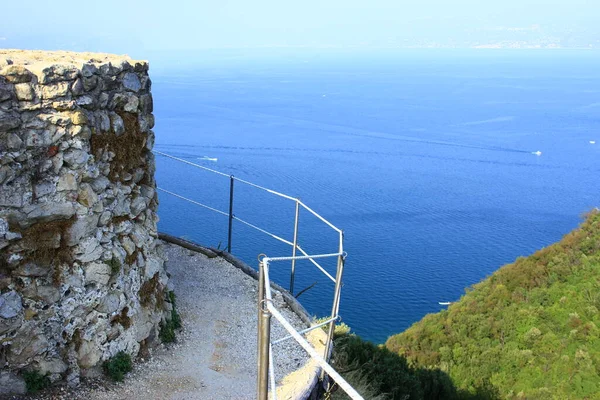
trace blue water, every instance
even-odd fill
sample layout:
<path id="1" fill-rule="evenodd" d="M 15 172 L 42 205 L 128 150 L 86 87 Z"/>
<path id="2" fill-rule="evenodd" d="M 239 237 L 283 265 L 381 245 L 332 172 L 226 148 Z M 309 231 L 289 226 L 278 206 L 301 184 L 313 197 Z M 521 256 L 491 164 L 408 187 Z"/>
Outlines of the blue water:
<path id="1" fill-rule="evenodd" d="M 586 51 L 415 51 L 367 53 L 309 51 L 273 57 L 241 55 L 153 72 L 157 149 L 300 198 L 345 231 L 347 258 L 341 308 L 342 318 L 361 336 L 379 343 L 428 314 L 442 309 L 438 302 L 457 300 L 468 286 L 480 281 L 504 264 L 560 239 L 580 222 L 582 214 L 599 204 L 600 174 L 600 54 Z M 226 245 L 227 218 L 161 193 L 159 229 L 213 246 Z M 228 206 L 228 179 L 157 156 L 158 185 L 225 211 Z M 291 240 L 293 232 L 294 203 L 238 183 L 235 196 L 235 215 Z M 329 314 L 333 285 L 308 262 L 298 262 L 296 290 L 319 283 L 299 298 L 312 314 L 321 316 Z M 290 255 L 291 249 L 237 222 L 234 226 L 233 252 L 255 267 L 257 254 Z M 335 251 L 336 236 L 306 212 L 300 215 L 300 244 L 311 253 Z M 288 287 L 290 263 L 273 264 L 274 279 Z M 332 273 L 336 269 L 334 262 L 323 262 Z"/>

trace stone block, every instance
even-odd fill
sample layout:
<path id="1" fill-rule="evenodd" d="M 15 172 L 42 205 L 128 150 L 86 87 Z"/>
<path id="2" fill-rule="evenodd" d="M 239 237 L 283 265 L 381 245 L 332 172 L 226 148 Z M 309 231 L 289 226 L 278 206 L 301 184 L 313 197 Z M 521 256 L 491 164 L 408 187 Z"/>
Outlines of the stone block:
<path id="1" fill-rule="evenodd" d="M 84 92 L 84 87 L 83 82 L 81 78 L 78 78 L 78 79 L 74 81 L 71 87 L 71 91 L 74 96 L 79 96 L 83 94 Z"/>
<path id="2" fill-rule="evenodd" d="M 60 297 L 60 292 L 56 287 L 52 286 L 37 286 L 37 297 L 44 301 L 47 304 L 53 304 L 59 301 Z"/>
<path id="3" fill-rule="evenodd" d="M 4 102 L 4 101 L 12 99 L 14 95 L 13 85 L 7 83 L 3 81 L 2 77 L 0 75 L 0 102 Z"/>
<path id="4" fill-rule="evenodd" d="M 139 102 L 140 112 L 141 112 L 145 114 L 149 114 L 153 112 L 153 99 L 151 94 L 145 94 L 141 96 L 140 97 L 140 104 Z"/>
<path id="5" fill-rule="evenodd" d="M 3 184 L 0 188 L 0 207 L 7 207 L 18 208 L 24 206 L 24 196 L 27 188 L 19 185 L 9 185 Z M 2 169 L 0 169 L 0 182 L 5 181 L 6 177 L 3 180 L 2 176 Z"/>
<path id="6" fill-rule="evenodd" d="M 88 237 L 81 240 L 79 244 L 75 248 L 75 253 L 74 258 L 79 261 L 84 262 L 91 262 L 97 260 L 101 257 L 103 250 L 102 246 L 100 245 L 99 240 L 94 237 Z"/>
<path id="7" fill-rule="evenodd" d="M 18 100 L 23 101 L 30 101 L 34 99 L 34 91 L 30 83 L 21 83 L 15 85 L 15 93 Z"/>
<path id="8" fill-rule="evenodd" d="M 93 76 L 93 75 L 98 73 L 98 69 L 95 65 L 90 63 L 87 63 L 82 66 L 81 70 L 82 76 L 88 78 Z"/>
<path id="9" fill-rule="evenodd" d="M 68 172 L 63 174 L 59 177 L 56 189 L 59 191 L 69 191 L 76 190 L 77 188 L 77 180 L 76 176 L 72 173 Z"/>
<path id="10" fill-rule="evenodd" d="M 68 95 L 69 89 L 69 82 L 59 82 L 55 83 L 46 85 L 42 85 L 40 88 L 41 99 L 45 100 L 49 100 Z"/>
<path id="11" fill-rule="evenodd" d="M 70 166 L 74 168 L 81 168 L 88 160 L 90 156 L 86 151 L 78 149 L 70 149 L 64 153 L 64 162 Z"/>
<path id="12" fill-rule="evenodd" d="M 111 113 L 110 118 L 113 132 L 118 136 L 122 135 L 125 131 L 125 128 L 123 120 L 119 115 L 115 113 Z"/>
<path id="13" fill-rule="evenodd" d="M 15 317 L 21 313 L 23 308 L 20 295 L 15 291 L 13 290 L 0 295 L 0 317 L 6 319 Z"/>
<path id="14" fill-rule="evenodd" d="M 123 86 L 124 88 L 131 91 L 136 92 L 138 92 L 142 87 L 142 85 L 139 78 L 136 73 L 129 72 L 125 74 L 124 75 L 122 80 Z"/>
<path id="15" fill-rule="evenodd" d="M 49 359 L 40 360 L 38 364 L 39 366 L 39 370 L 40 374 L 44 375 L 49 374 L 61 374 L 67 371 L 68 365 L 62 360 L 58 358 L 53 358 Z"/>
<path id="16" fill-rule="evenodd" d="M 33 74 L 29 70 L 22 66 L 18 65 L 11 65 L 0 69 L 0 76 L 2 76 L 9 82 L 15 84 L 29 82 L 31 82 L 33 78 Z"/>
<path id="17" fill-rule="evenodd" d="M 66 65 L 61 63 L 42 67 L 34 71 L 38 78 L 38 82 L 42 84 L 46 84 L 64 81 L 68 81 L 76 79 L 78 75 L 79 71 L 77 67 L 73 65 Z"/>
<path id="18" fill-rule="evenodd" d="M 91 186 L 93 190 L 97 193 L 101 193 L 104 192 L 110 183 L 110 181 L 104 176 L 99 176 L 98 178 L 92 181 Z"/>
<path id="19" fill-rule="evenodd" d="M 86 216 L 82 216 L 78 217 L 75 221 L 69 228 L 66 233 L 65 238 L 65 243 L 69 246 L 73 246 L 77 244 L 85 237 L 94 234 L 96 230 L 98 225 L 99 215 L 95 214 L 95 215 Z"/>
<path id="20" fill-rule="evenodd" d="M 17 128 L 21 125 L 21 119 L 18 113 L 11 111 L 4 111 L 0 110 L 0 132 L 9 130 Z"/>
<path id="21" fill-rule="evenodd" d="M 111 270 L 110 266 L 103 262 L 92 262 L 85 267 L 85 276 L 86 282 L 91 282 L 96 283 L 102 285 L 106 285 L 110 279 L 111 275 Z"/>
<path id="22" fill-rule="evenodd" d="M 87 93 L 93 90 L 97 87 L 98 83 L 98 77 L 94 75 L 95 76 L 85 77 L 82 80 L 84 89 Z"/>
<path id="23" fill-rule="evenodd" d="M 32 358 L 48 350 L 49 342 L 45 336 L 42 327 L 34 320 L 28 321 L 19 328 L 9 348 L 7 359 L 9 363 L 12 367 L 19 368 L 23 367 L 29 364 Z"/>
<path id="24" fill-rule="evenodd" d="M 25 213 L 27 220 L 26 222 L 30 224 L 38 222 L 46 222 L 58 220 L 65 220 L 70 218 L 75 215 L 75 208 L 73 203 L 48 202 L 50 203 L 33 204 L 23 207 L 23 212 Z"/>
<path id="25" fill-rule="evenodd" d="M 11 132 L 12 133 L 8 133 L 7 138 L 7 146 L 9 150 L 18 150 L 22 147 L 23 142 L 20 137 L 16 134 Z"/>
<path id="26" fill-rule="evenodd" d="M 5 396 L 8 398 L 9 395 L 24 395 L 26 392 L 26 385 L 24 379 L 20 376 L 12 372 L 8 371 L 0 371 L 0 396 Z"/>
<path id="27" fill-rule="evenodd" d="M 44 181 L 46 182 L 41 182 L 34 185 L 34 191 L 35 197 L 39 199 L 39 198 L 55 193 L 57 189 L 57 184 L 53 182 L 49 181 Z"/>
<path id="28" fill-rule="evenodd" d="M 90 208 L 94 206 L 98 201 L 98 195 L 95 193 L 90 184 L 86 183 L 82 183 L 79 190 L 78 197 L 78 202 L 84 206 Z"/>
<path id="29" fill-rule="evenodd" d="M 11 273 L 18 276 L 35 277 L 42 277 L 48 275 L 51 270 L 47 267 L 34 262 L 30 262 L 23 264 L 18 268 Z"/>

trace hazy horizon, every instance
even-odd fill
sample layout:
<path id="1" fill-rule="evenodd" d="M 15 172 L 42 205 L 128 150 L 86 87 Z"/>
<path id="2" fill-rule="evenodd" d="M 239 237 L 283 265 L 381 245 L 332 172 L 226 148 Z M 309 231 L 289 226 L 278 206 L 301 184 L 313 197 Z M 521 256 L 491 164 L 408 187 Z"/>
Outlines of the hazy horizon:
<path id="1" fill-rule="evenodd" d="M 596 17 L 600 11 L 600 3 L 589 0 L 507 0 L 493 4 L 474 0 L 460 0 L 450 3 L 441 0 L 403 1 L 381 0 L 367 4 L 354 0 L 306 1 L 301 4 L 287 4 L 271 0 L 252 3 L 236 0 L 224 1 L 217 4 L 203 1 L 179 0 L 168 2 L 152 2 L 107 0 L 101 3 L 81 3 L 67 14 L 61 7 L 48 7 L 44 0 L 29 2 L 10 2 L 3 7 L 3 13 L 8 16 L 0 27 L 0 47 L 33 49 L 56 49 L 126 53 L 138 58 L 149 52 L 242 48 L 429 48 L 433 47 L 452 48 L 490 47 L 507 48 L 600 48 L 600 27 L 596 23 Z M 46 28 L 58 24 L 60 28 Z M 28 18 L 11 17 L 22 15 Z"/>

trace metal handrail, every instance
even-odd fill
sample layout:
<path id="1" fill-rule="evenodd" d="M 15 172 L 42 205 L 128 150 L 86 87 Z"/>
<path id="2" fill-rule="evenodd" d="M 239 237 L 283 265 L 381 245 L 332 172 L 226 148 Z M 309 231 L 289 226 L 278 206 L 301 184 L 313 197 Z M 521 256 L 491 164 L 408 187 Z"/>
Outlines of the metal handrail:
<path id="1" fill-rule="evenodd" d="M 349 394 L 352 399 L 363 399 L 328 363 L 331 355 L 332 343 L 335 321 L 339 319 L 339 307 L 344 263 L 346 255 L 343 245 L 343 231 L 316 212 L 299 199 L 216 170 L 155 150 L 154 153 L 221 176 L 229 177 L 229 210 L 226 212 L 157 186 L 160 191 L 209 210 L 228 217 L 228 232 L 227 251 L 231 254 L 232 242 L 233 221 L 237 221 L 292 247 L 292 256 L 266 257 L 261 260 L 259 268 L 259 317 L 258 321 L 259 345 L 258 374 L 258 399 L 267 400 L 269 381 L 270 376 L 273 398 L 276 398 L 275 387 L 274 365 L 272 359 L 272 345 L 293 337 L 322 367 L 321 379 L 325 379 L 325 372 L 332 378 Z M 297 332 L 275 308 L 272 303 L 268 266 L 268 262 L 291 261 L 290 286 L 290 294 L 294 293 L 294 280 L 297 260 L 308 260 L 335 284 L 334 295 L 331 314 L 326 321 Z M 285 239 L 238 217 L 234 215 L 234 185 L 236 181 L 295 202 L 294 234 L 293 241 Z M 298 236 L 299 216 L 301 207 L 339 234 L 339 247 L 335 253 L 309 255 L 298 243 Z M 301 335 L 328 324 L 324 355 L 320 356 Z M 270 338 L 270 320 L 272 314 L 291 335 L 273 342 Z M 315 259 L 337 257 L 336 277 L 332 277 Z"/>
<path id="2" fill-rule="evenodd" d="M 338 233 L 339 237 L 340 246 L 342 246 L 343 240 L 343 231 L 312 209 L 298 198 L 290 196 L 274 190 L 214 169 L 203 166 L 189 161 L 154 149 L 153 153 L 221 176 L 229 178 L 229 212 L 223 211 L 180 195 L 161 187 L 157 187 L 158 190 L 225 216 L 229 218 L 228 232 L 227 251 L 232 253 L 232 242 L 233 220 L 237 221 L 292 247 L 292 256 L 295 256 L 298 250 L 305 256 L 309 256 L 298 244 L 299 211 L 301 207 L 313 215 L 325 224 Z M 296 210 L 296 214 L 294 224 L 294 237 L 293 241 L 288 240 L 265 230 L 234 215 L 234 182 L 236 181 L 295 202 Z M 321 265 L 311 258 L 306 258 L 332 281 L 335 283 L 335 278 L 324 269 Z M 290 275 L 290 293 L 294 294 L 295 264 L 295 260 L 292 260 Z"/>
<path id="3" fill-rule="evenodd" d="M 338 317 L 337 312 L 326 322 L 298 332 L 277 309 L 274 305 L 272 299 L 271 283 L 269 273 L 269 261 L 285 261 L 290 257 L 265 257 L 260 261 L 259 272 L 259 325 L 258 329 L 259 335 L 258 390 L 258 400 L 268 400 L 268 382 L 270 377 L 272 392 L 272 399 L 276 400 L 275 380 L 272 357 L 272 344 L 277 344 L 289 338 L 287 337 L 271 342 L 270 335 L 270 324 L 271 316 L 275 317 L 278 321 L 312 358 L 316 360 L 325 373 L 336 382 L 341 389 L 353 400 L 365 400 L 326 360 L 330 351 L 331 344 L 328 337 L 326 345 L 325 357 L 321 356 L 302 335 L 327 323 L 333 324 Z M 317 255 L 321 258 L 337 256 L 341 260 L 345 254 L 327 254 Z M 336 290 L 335 299 L 339 302 L 339 290 Z M 341 275 L 342 267 L 338 273 Z M 267 365 L 266 360 L 270 360 Z M 300 259 L 305 257 L 297 257 Z"/>

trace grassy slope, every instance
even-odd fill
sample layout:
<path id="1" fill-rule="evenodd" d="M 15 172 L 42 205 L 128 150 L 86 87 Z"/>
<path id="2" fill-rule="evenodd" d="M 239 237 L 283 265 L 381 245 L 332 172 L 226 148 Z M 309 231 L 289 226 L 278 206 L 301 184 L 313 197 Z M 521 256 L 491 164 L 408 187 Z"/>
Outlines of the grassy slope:
<path id="1" fill-rule="evenodd" d="M 447 310 L 427 316 L 404 332 L 389 338 L 385 346 L 392 351 L 404 356 L 413 364 L 420 367 L 438 367 L 448 372 L 457 387 L 470 390 L 493 385 L 502 398 L 526 398 L 530 399 L 571 398 L 600 399 L 600 214 L 596 211 L 591 213 L 578 229 L 568 234 L 559 242 L 504 267 L 471 289 Z"/>

